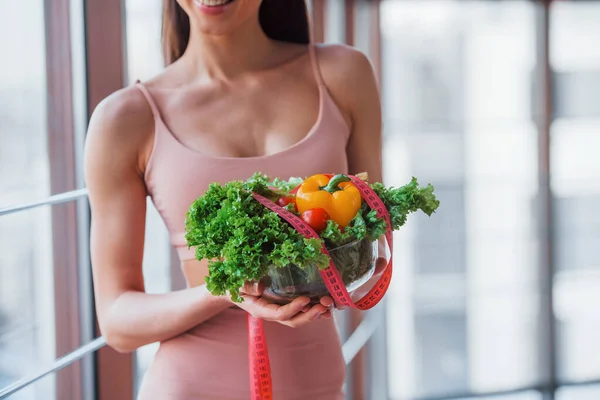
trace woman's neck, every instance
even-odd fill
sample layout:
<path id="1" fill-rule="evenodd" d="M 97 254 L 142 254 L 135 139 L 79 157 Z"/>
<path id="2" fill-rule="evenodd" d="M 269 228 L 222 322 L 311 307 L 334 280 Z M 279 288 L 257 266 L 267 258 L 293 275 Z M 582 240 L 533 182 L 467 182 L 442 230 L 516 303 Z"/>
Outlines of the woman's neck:
<path id="1" fill-rule="evenodd" d="M 268 64 L 277 44 L 267 37 L 263 31 L 258 21 L 248 20 L 244 25 L 240 26 L 235 30 L 223 35 L 212 35 L 203 33 L 192 27 L 188 46 L 184 56 L 193 67 L 197 74 L 207 77 L 228 80 L 242 73 L 262 68 Z"/>

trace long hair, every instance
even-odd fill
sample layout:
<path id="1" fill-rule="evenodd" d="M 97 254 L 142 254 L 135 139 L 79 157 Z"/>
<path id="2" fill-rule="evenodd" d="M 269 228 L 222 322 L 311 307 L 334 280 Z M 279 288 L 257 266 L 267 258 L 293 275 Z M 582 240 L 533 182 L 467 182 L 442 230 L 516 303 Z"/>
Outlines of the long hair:
<path id="1" fill-rule="evenodd" d="M 267 36 L 275 40 L 295 43 L 306 44 L 310 43 L 310 28 L 305 0 L 263 0 L 259 10 L 259 23 Z M 190 23 L 189 18 L 185 12 L 179 5 L 176 0 L 164 0 L 162 28 L 162 43 L 164 60 L 167 65 L 173 63 L 183 55 L 188 45 L 190 34 Z"/>

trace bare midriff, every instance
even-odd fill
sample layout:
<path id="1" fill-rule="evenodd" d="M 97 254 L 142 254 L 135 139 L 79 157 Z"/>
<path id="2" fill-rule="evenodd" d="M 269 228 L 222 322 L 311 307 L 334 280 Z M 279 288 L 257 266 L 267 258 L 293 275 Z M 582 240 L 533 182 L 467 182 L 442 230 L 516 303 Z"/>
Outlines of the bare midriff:
<path id="1" fill-rule="evenodd" d="M 185 260 L 181 262 L 182 270 L 187 282 L 189 287 L 194 287 L 202 285 L 205 283 L 205 279 L 208 274 L 208 261 L 199 261 L 192 259 L 190 260 Z"/>

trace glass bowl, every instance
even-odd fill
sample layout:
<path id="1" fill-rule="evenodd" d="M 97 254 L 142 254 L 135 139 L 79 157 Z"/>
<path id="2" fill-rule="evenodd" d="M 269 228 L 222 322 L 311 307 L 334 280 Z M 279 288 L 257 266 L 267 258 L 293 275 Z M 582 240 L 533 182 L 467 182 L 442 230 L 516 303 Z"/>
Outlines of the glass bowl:
<path id="1" fill-rule="evenodd" d="M 283 267 L 271 267 L 267 276 L 263 281 L 265 289 L 262 296 L 278 304 L 285 304 L 300 296 L 306 296 L 311 298 L 312 302 L 317 303 L 321 297 L 330 295 L 321 277 L 317 266 L 311 265 L 302 268 L 293 264 Z M 345 245 L 328 250 L 331 257 L 347 289 L 350 294 L 368 281 L 373 275 L 378 255 L 378 242 L 365 239 L 349 243 Z"/>

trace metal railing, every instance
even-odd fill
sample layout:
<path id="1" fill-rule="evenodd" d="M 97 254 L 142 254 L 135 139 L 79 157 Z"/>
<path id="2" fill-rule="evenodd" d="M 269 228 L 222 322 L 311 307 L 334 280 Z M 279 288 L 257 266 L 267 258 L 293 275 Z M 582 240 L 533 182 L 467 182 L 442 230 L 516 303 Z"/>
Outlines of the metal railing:
<path id="1" fill-rule="evenodd" d="M 53 205 L 69 202 L 81 198 L 87 197 L 88 193 L 88 189 L 79 189 L 72 191 L 63 193 L 51 196 L 45 199 L 28 203 L 26 203 L 0 208 L 0 216 L 2 216 L 15 213 L 42 206 Z"/>
<path id="2" fill-rule="evenodd" d="M 79 348 L 63 357 L 58 359 L 51 365 L 43 368 L 27 377 L 25 377 L 2 389 L 0 389 L 0 399 L 7 397 L 32 384 L 42 378 L 50 374 L 58 371 L 66 367 L 76 361 L 98 350 L 106 345 L 106 341 L 103 337 L 99 337 L 91 342 Z"/>
<path id="3" fill-rule="evenodd" d="M 99 337 L 78 348 L 72 352 L 56 360 L 50 365 L 44 367 L 28 376 L 21 379 L 4 388 L 0 388 L 0 399 L 3 399 L 34 383 L 47 375 L 54 373 L 87 356 L 107 345 L 106 341 L 103 337 Z M 343 356 L 347 366 L 359 352 L 367 343 L 381 322 L 379 315 L 375 313 L 366 312 L 364 318 L 359 325 L 344 343 L 342 349 Z M 4 207 L 0 208 L 0 216 L 3 216 L 43 206 L 55 205 L 65 203 L 87 197 L 88 193 L 87 189 L 76 190 L 54 195 L 38 201 Z"/>

